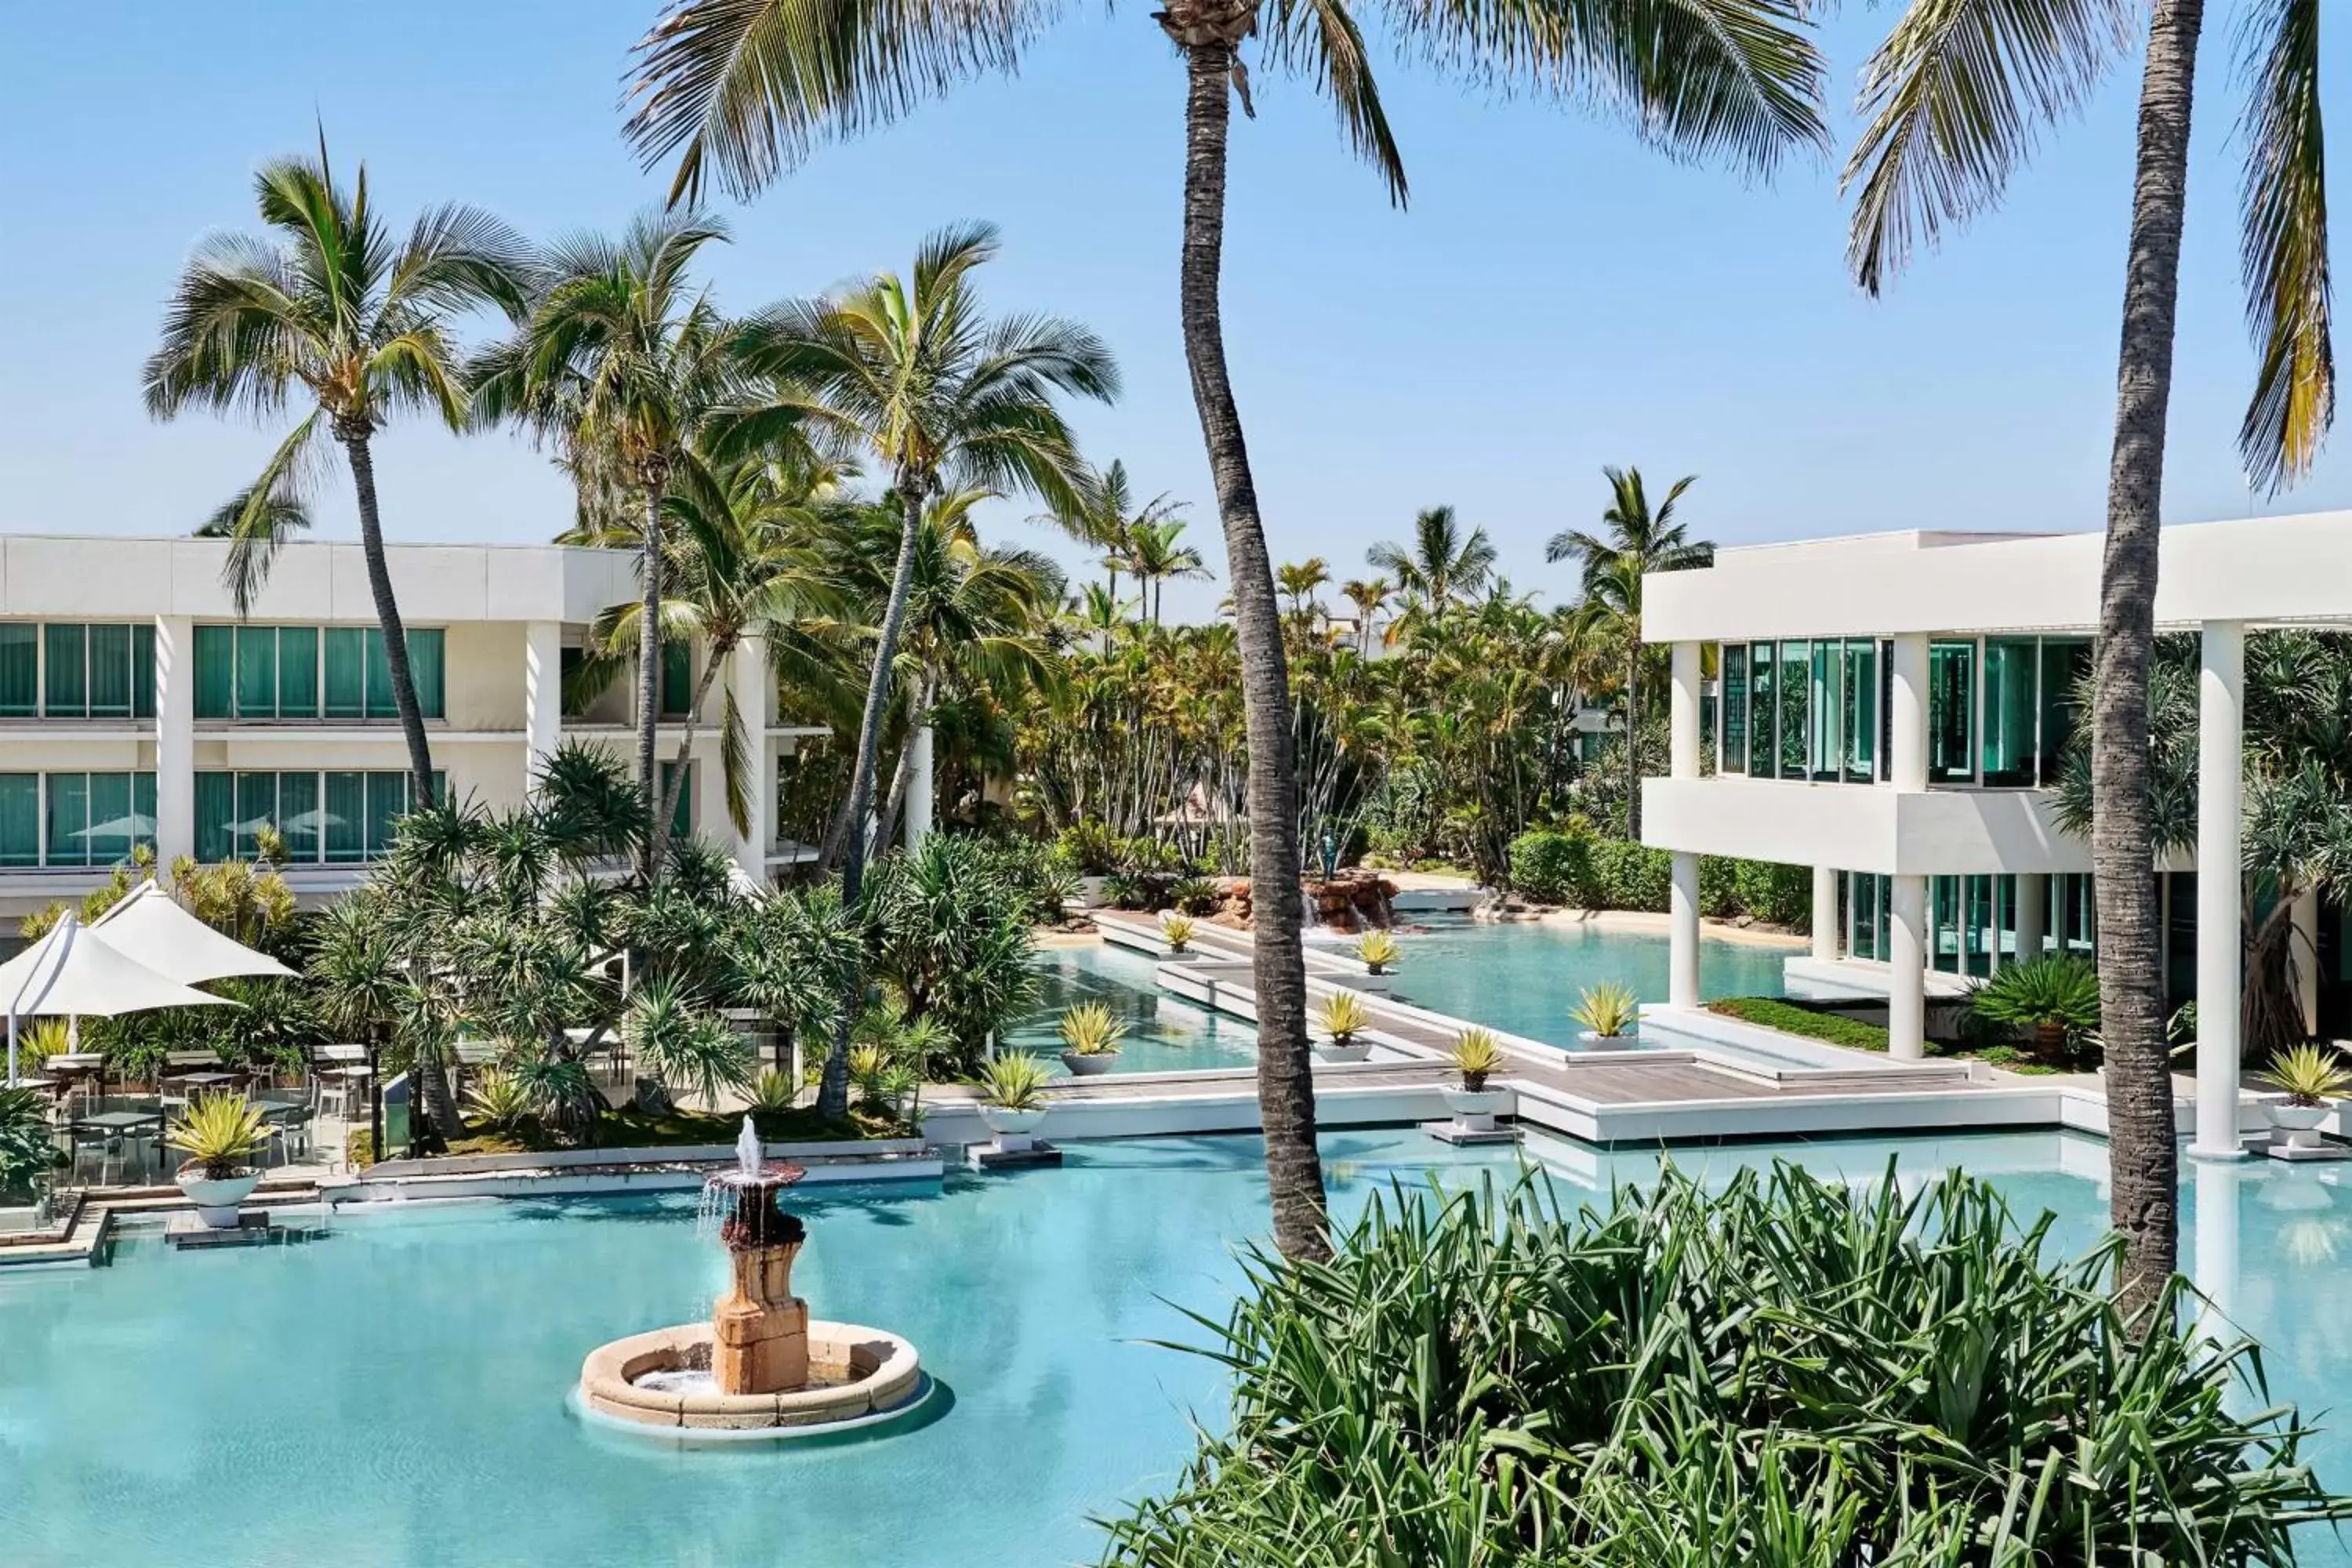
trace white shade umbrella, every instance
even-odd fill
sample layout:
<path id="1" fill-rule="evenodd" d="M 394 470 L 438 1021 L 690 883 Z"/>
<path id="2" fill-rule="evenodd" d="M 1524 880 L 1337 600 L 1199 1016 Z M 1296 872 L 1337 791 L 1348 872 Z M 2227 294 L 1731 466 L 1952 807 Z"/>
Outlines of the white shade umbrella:
<path id="1" fill-rule="evenodd" d="M 120 952 L 68 912 L 41 939 L 0 967 L 0 999 L 8 1012 L 8 1082 L 17 1082 L 17 1027 L 20 1017 L 70 1016 L 109 1016 L 173 1006 L 236 1005 L 227 999 L 194 989 L 164 976 Z"/>
<path id="2" fill-rule="evenodd" d="M 235 976 L 292 976 L 293 971 L 275 958 L 237 942 L 187 911 L 152 879 L 109 909 L 89 929 L 102 935 L 109 946 L 170 980 L 184 985 Z"/>

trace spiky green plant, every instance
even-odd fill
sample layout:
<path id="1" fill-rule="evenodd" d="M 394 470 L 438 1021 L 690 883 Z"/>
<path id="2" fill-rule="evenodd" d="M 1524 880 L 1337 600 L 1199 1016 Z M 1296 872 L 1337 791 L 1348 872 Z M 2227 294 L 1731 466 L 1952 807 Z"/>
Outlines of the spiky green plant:
<path id="1" fill-rule="evenodd" d="M 1162 936 L 1171 952 L 1181 952 L 1185 951 L 1196 934 L 1196 925 L 1193 918 L 1184 914 L 1172 912 L 1162 916 Z"/>
<path id="2" fill-rule="evenodd" d="M 1639 999 L 1631 986 L 1621 982 L 1610 981 L 1582 989 L 1578 1005 L 1571 1011 L 1571 1019 L 1602 1038 L 1619 1038 L 1630 1034 L 1639 1020 Z"/>
<path id="3" fill-rule="evenodd" d="M 703 1008 L 668 976 L 660 976 L 637 987 L 623 1022 L 623 1032 L 637 1062 L 666 1085 L 697 1094 L 707 1107 L 715 1107 L 727 1092 L 741 1090 L 750 1082 L 754 1058 L 750 1043 L 717 1015 Z"/>
<path id="4" fill-rule="evenodd" d="M 1371 1014 L 1362 999 L 1351 991 L 1339 990 L 1327 995 L 1318 1009 L 1315 1021 L 1318 1027 L 1334 1044 L 1345 1046 L 1371 1026 Z"/>
<path id="5" fill-rule="evenodd" d="M 747 1110 L 755 1115 L 778 1115 L 793 1108 L 796 1091 L 790 1074 L 781 1068 L 768 1068 L 761 1070 L 753 1082 L 747 1097 Z"/>
<path id="6" fill-rule="evenodd" d="M 530 1087 L 513 1072 L 503 1068 L 491 1068 L 477 1076 L 468 1094 L 468 1104 L 478 1123 L 495 1130 L 511 1130 L 532 1112 L 535 1100 Z"/>
<path id="7" fill-rule="evenodd" d="M 1504 1068 L 1507 1060 L 1496 1036 L 1490 1029 L 1474 1026 L 1463 1030 L 1456 1037 L 1450 1049 L 1451 1061 L 1461 1076 L 1463 1088 L 1471 1092 L 1483 1091 L 1488 1076 Z"/>
<path id="8" fill-rule="evenodd" d="M 200 1095 L 192 1100 L 166 1133 L 166 1143 L 189 1155 L 189 1163 L 200 1166 L 206 1180 L 226 1180 L 240 1174 L 247 1158 L 266 1145 L 268 1129 L 259 1108 L 241 1094 Z"/>
<path id="9" fill-rule="evenodd" d="M 1383 930 L 1373 930 L 1366 933 L 1355 945 L 1355 954 L 1371 974 L 1384 974 L 1401 962 L 1402 945 L 1391 932 Z"/>
<path id="10" fill-rule="evenodd" d="M 2306 1044 L 2276 1053 L 2263 1071 L 2256 1075 L 2258 1082 L 2284 1092 L 2291 1104 L 2301 1107 L 2319 1107 L 2344 1095 L 2352 1086 L 2352 1069 L 2347 1069 L 2343 1057 L 2332 1047 Z"/>
<path id="11" fill-rule="evenodd" d="M 1670 1169 L 1652 1189 L 1620 1188 L 1601 1209 L 1568 1209 L 1540 1173 L 1511 1188 L 1377 1195 L 1328 1265 L 1247 1253 L 1248 1288 L 1205 1349 L 1234 1378 L 1231 1419 L 1208 1426 L 1181 1480 L 1109 1524 L 1113 1568 L 1373 1568 L 1377 1563 L 1572 1564 L 1579 1568 L 1842 1568 L 1848 1564 L 2293 1563 L 2292 1525 L 2352 1514 L 2352 1500 L 2327 1493 L 2306 1465 L 2307 1426 L 2267 1393 L 2258 1352 L 2201 1333 L 2173 1280 L 2158 1314 L 2127 1325 L 2109 1289 L 2120 1238 L 2072 1263 L 2048 1256 L 2052 1216 L 2021 1223 L 1989 1184 L 1957 1173 L 1926 1184 L 1831 1181 L 1786 1165 L 1737 1174 L 1720 1193 Z"/>
<path id="12" fill-rule="evenodd" d="M 1007 1052 L 985 1063 L 979 1076 L 982 1103 L 1010 1111 L 1024 1111 L 1040 1108 L 1049 1075 L 1045 1066 L 1025 1052 Z"/>
<path id="13" fill-rule="evenodd" d="M 1088 1057 L 1116 1053 L 1128 1031 L 1126 1024 L 1116 1016 L 1108 1005 L 1099 1002 L 1076 1004 L 1063 1012 L 1057 1028 L 1066 1049 L 1074 1055 Z"/>
<path id="14" fill-rule="evenodd" d="M 42 1092 L 30 1087 L 0 1088 L 0 1195 L 17 1197 L 29 1194 L 38 1176 L 63 1163 L 48 1117 L 48 1108 Z"/>
<path id="15" fill-rule="evenodd" d="M 2003 965 L 1990 979 L 1970 991 L 1969 1006 L 1974 1014 L 1993 1023 L 2030 1030 L 2042 1055 L 2056 1056 L 2069 1042 L 2097 1032 L 2100 1022 L 2099 984 L 2095 966 L 2079 958 L 2061 953 Z"/>

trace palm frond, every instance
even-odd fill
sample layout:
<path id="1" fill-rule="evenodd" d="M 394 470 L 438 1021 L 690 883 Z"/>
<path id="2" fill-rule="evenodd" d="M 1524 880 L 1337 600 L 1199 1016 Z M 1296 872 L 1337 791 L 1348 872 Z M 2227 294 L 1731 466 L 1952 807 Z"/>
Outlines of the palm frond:
<path id="1" fill-rule="evenodd" d="M 2242 457 L 2251 480 L 2273 493 L 2307 473 L 2332 423 L 2334 380 L 2325 149 L 2320 86 L 2320 0 L 2256 0 L 2244 16 L 2240 51 L 2250 90 L 2240 131 L 2246 145 L 2242 208 L 2241 261 L 2248 323 L 2260 359 L 2257 379 L 2239 437 Z"/>

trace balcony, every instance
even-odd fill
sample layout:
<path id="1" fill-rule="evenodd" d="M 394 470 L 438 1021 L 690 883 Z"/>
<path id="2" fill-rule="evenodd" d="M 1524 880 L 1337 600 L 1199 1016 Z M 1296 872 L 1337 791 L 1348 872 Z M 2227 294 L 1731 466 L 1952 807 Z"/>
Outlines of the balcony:
<path id="1" fill-rule="evenodd" d="M 1828 784 L 1720 775 L 1693 779 L 1652 778 L 1643 781 L 1643 838 L 1652 847 L 1892 875 L 1963 875 L 2089 871 L 2089 846 L 2058 829 L 2049 791 L 1959 788 L 1900 791 L 1889 785 Z"/>

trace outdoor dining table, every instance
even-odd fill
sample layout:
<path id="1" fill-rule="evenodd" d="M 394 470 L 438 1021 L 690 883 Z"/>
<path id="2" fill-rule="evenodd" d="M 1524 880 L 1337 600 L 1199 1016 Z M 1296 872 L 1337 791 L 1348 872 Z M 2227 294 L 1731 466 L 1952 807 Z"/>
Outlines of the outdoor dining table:
<path id="1" fill-rule="evenodd" d="M 69 1131 L 104 1133 L 110 1138 L 136 1138 L 151 1131 L 159 1140 L 163 1130 L 164 1117 L 161 1108 L 153 1110 L 121 1110 L 94 1112 L 74 1116 L 68 1123 Z"/>
<path id="2" fill-rule="evenodd" d="M 221 1088 L 236 1084 L 244 1076 L 236 1072 L 223 1070 L 199 1070 L 195 1071 L 173 1073 L 165 1075 L 166 1081 L 185 1085 L 192 1090 Z"/>

